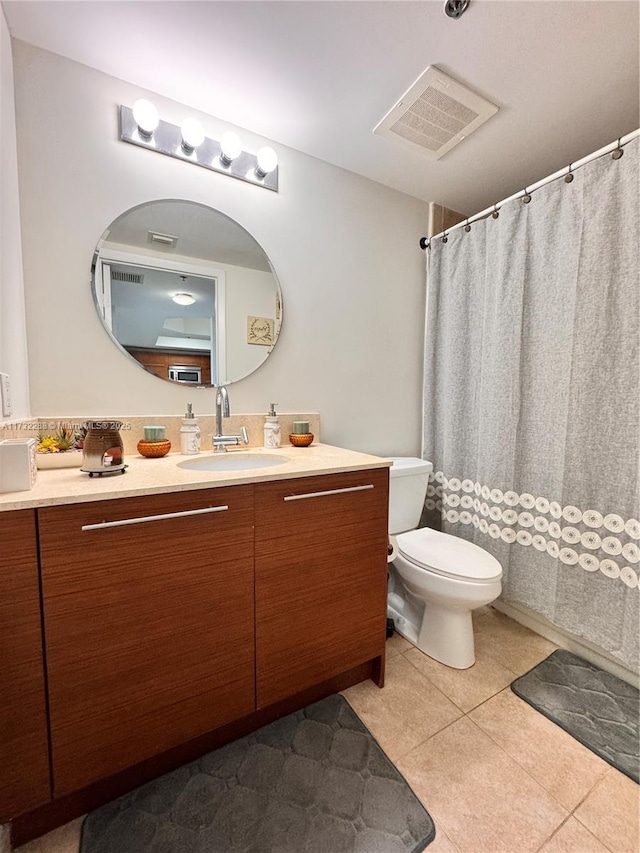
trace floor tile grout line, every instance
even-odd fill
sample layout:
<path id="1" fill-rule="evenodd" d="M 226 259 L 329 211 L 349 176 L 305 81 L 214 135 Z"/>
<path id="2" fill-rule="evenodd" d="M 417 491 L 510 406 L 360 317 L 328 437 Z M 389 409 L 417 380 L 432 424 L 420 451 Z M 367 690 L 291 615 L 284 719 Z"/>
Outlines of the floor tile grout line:
<path id="1" fill-rule="evenodd" d="M 575 807 L 573 811 L 574 812 L 583 805 L 585 801 L 589 798 L 595 789 L 615 768 L 608 764 L 603 774 L 597 779 L 584 796 Z"/>
<path id="2" fill-rule="evenodd" d="M 413 650 L 409 649 L 400 654 L 416 671 L 421 676 L 437 691 L 443 695 L 446 699 L 456 706 L 462 715 L 467 713 L 456 703 L 454 699 L 449 696 L 436 684 L 411 661 L 405 655 Z"/>
<path id="3" fill-rule="evenodd" d="M 405 656 L 413 650 L 409 649 L 401 654 L 411 665 L 450 701 L 459 708 L 462 713 L 466 715 L 482 705 L 496 696 L 504 690 L 509 688 L 510 684 L 500 688 L 496 689 L 496 691 L 489 696 L 479 702 L 471 708 L 466 710 L 460 706 L 460 704 L 441 687 L 440 687 L 410 660 Z M 493 663 L 497 663 L 509 672 L 513 674 L 508 668 L 496 661 L 490 659 Z"/>
<path id="4" fill-rule="evenodd" d="M 580 807 L 596 788 L 614 768 L 608 766 L 602 774 L 593 784 L 575 806 L 569 810 L 569 814 L 573 814 Z M 538 779 L 514 756 L 512 756 L 507 752 L 508 755 L 533 779 L 547 792 L 547 794 L 565 810 L 567 810 L 567 806 L 558 799 L 556 795 L 546 789 Z M 501 746 L 501 745 L 490 733 L 485 731 L 477 722 L 476 724 L 496 745 Z M 571 738 L 574 742 L 581 745 L 593 755 L 599 756 L 583 744 L 575 738 Z M 480 707 L 495 698 L 495 695 L 470 711 L 468 715 L 469 715 L 475 711 Z M 549 720 L 551 724 L 556 726 L 556 728 L 566 733 L 569 737 L 573 737 L 561 727 Z M 522 702 L 530 708 L 537 710 L 523 700 L 516 696 Z M 501 693 L 511 689 L 509 686 L 498 692 Z M 504 747 L 501 748 L 506 752 Z M 475 722 L 473 718 L 471 722 Z"/>
<path id="5" fill-rule="evenodd" d="M 555 803 L 565 812 L 567 813 L 567 817 L 571 816 L 572 810 L 567 808 L 567 806 L 560 802 L 557 797 L 544 786 L 541 781 L 534 776 L 516 757 L 511 755 L 490 733 L 486 731 L 468 715 L 464 715 L 469 718 L 470 722 L 472 723 L 498 747 L 510 759 L 519 766 L 522 771 Z"/>
<path id="6" fill-rule="evenodd" d="M 473 708 L 466 712 L 468 716 L 486 704 L 494 699 L 503 692 L 510 691 L 510 685 L 507 686 L 499 690 L 493 695 L 484 700 Z"/>
<path id="7" fill-rule="evenodd" d="M 597 839 L 605 848 L 613 853 L 633 853 L 633 851 L 624 851 L 616 850 L 609 845 L 606 840 L 597 833 L 580 818 L 576 813 L 576 812 L 584 803 L 593 792 L 598 785 L 608 776 L 617 771 L 616 768 L 609 766 L 607 770 L 594 786 L 590 790 L 589 792 L 578 805 L 572 814 L 575 819 L 579 822 L 581 826 Z"/>
<path id="8" fill-rule="evenodd" d="M 585 829 L 588 832 L 595 838 L 611 853 L 634 853 L 630 850 L 628 851 L 616 850 L 613 848 L 590 827 L 585 824 L 574 812 L 572 815 L 576 821 L 577 820 L 581 827 Z"/>
<path id="9" fill-rule="evenodd" d="M 577 814 L 572 815 L 578 822 L 582 828 L 586 830 L 590 834 L 605 847 L 612 853 L 634 853 L 634 850 L 617 850 L 609 845 L 605 840 L 595 833 L 592 828 L 583 822 L 585 821 L 581 821 Z"/>
<path id="10" fill-rule="evenodd" d="M 524 767 L 510 753 L 476 722 L 472 719 L 468 713 L 463 713 L 463 716 L 452 721 L 417 744 L 395 760 L 402 760 L 407 757 L 410 753 L 425 744 L 434 737 L 459 722 L 462 718 L 467 718 L 472 725 L 483 735 L 489 738 L 496 747 L 509 759 L 516 763 L 531 780 L 566 813 L 563 823 L 574 813 L 563 804 L 553 795 Z"/>
<path id="11" fill-rule="evenodd" d="M 440 734 L 450 727 L 457 723 L 467 715 L 462 712 L 461 716 L 451 721 L 413 746 L 406 752 L 396 758 L 395 760 L 391 759 L 395 765 L 397 761 L 403 760 L 413 751 L 425 744 L 434 737 Z"/>
<path id="12" fill-rule="evenodd" d="M 536 850 L 536 853 L 540 853 L 542 849 L 551 839 L 555 837 L 558 833 L 566 824 L 572 816 L 571 811 L 564 819 L 551 833 Z"/>

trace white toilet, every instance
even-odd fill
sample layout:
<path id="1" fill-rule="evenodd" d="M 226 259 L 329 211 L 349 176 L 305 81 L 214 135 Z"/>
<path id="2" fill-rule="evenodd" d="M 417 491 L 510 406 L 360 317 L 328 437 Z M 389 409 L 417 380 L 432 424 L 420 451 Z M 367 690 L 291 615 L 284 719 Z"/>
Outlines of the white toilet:
<path id="1" fill-rule="evenodd" d="M 472 666 L 475 660 L 471 611 L 494 601 L 501 593 L 502 566 L 492 555 L 473 543 L 429 528 L 416 529 L 423 509 L 431 463 L 417 458 L 390 457 L 394 462 L 390 470 L 389 531 L 397 548 L 397 555 L 390 567 L 388 614 L 395 622 L 396 631 L 431 657 L 450 667 L 462 669 Z"/>

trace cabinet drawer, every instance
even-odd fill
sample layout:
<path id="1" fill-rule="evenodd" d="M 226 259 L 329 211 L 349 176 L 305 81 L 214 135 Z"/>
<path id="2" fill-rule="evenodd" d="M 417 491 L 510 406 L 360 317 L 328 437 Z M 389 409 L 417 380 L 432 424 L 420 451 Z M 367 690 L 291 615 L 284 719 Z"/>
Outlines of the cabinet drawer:
<path id="1" fill-rule="evenodd" d="M 254 663 L 253 486 L 233 487 L 47 508 L 39 511 L 46 643 L 55 795 L 75 790 L 255 710 Z"/>
<path id="2" fill-rule="evenodd" d="M 371 470 L 262 484 L 256 487 L 256 630 L 258 707 L 265 706 L 384 654 L 386 603 L 388 504 L 388 469 Z"/>
<path id="3" fill-rule="evenodd" d="M 361 527 L 380 533 L 380 523 L 384 522 L 384 536 L 387 536 L 388 490 L 388 469 L 369 470 L 327 475 L 266 483 L 257 486 L 256 501 L 256 536 L 259 541 L 285 540 L 291 536 L 312 537 L 317 534 L 324 535 L 329 527 Z"/>

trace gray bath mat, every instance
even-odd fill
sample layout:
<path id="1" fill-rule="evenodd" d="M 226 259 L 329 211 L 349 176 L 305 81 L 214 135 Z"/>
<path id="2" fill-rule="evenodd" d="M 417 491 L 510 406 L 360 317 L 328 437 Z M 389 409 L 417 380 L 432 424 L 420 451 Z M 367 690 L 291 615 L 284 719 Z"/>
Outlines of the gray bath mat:
<path id="1" fill-rule="evenodd" d="M 182 767 L 91 813 L 84 821 L 80 853 L 420 853 L 436 837 L 433 820 L 343 697 L 334 695 L 286 717 Z"/>
<path id="2" fill-rule="evenodd" d="M 640 695 L 634 687 L 594 665 L 565 650 L 556 650 L 545 660 L 512 683 L 511 688 L 520 697 L 610 764 L 638 783 L 640 772 Z"/>

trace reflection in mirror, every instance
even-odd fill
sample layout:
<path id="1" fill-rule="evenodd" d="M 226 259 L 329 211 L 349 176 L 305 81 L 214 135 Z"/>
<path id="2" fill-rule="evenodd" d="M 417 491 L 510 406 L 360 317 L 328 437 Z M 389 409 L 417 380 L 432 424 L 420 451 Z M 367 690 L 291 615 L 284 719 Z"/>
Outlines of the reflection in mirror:
<path id="1" fill-rule="evenodd" d="M 263 363 L 275 345 L 281 325 L 281 294 L 278 282 L 264 251 L 245 229 L 225 215 L 203 205 L 187 201 L 163 200 L 143 204 L 124 213 L 104 232 L 95 251 L 92 282 L 97 311 L 114 342 L 145 369 L 169 381 L 199 385 L 224 385 L 249 375 Z"/>

